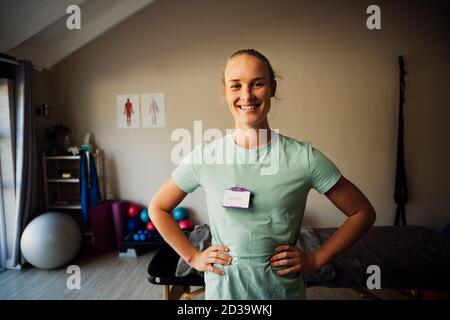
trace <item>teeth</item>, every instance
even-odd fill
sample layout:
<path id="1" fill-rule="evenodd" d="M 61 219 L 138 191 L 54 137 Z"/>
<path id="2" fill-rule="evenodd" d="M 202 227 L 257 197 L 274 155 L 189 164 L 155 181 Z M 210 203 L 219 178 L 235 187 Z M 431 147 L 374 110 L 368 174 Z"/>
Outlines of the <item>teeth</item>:
<path id="1" fill-rule="evenodd" d="M 256 105 L 243 105 L 239 107 L 242 109 L 245 110 L 251 110 L 256 108 Z"/>

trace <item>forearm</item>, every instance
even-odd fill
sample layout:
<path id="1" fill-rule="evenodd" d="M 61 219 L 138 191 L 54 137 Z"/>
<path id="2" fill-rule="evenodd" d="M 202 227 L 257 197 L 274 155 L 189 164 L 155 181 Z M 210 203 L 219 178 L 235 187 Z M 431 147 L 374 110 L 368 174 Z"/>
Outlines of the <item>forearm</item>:
<path id="1" fill-rule="evenodd" d="M 375 213 L 372 207 L 367 209 L 363 209 L 350 216 L 332 236 L 317 250 L 313 253 L 316 262 L 319 267 L 322 267 L 330 262 L 340 253 L 355 243 L 359 239 L 361 238 L 364 233 L 371 228 L 375 220 Z"/>
<path id="2" fill-rule="evenodd" d="M 186 261 L 189 263 L 193 255 L 198 251 L 189 240 L 179 226 L 175 219 L 167 212 L 161 209 L 152 207 L 149 209 L 151 220 L 154 224 L 159 232 L 167 243 Z"/>

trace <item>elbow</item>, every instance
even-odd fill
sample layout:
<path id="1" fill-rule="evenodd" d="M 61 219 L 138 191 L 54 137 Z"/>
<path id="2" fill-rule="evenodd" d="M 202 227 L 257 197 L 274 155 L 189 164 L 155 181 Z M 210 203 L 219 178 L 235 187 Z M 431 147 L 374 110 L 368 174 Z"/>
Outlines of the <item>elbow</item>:
<path id="1" fill-rule="evenodd" d="M 155 198 L 153 198 L 150 202 L 148 206 L 148 211 L 150 219 L 153 222 L 157 221 L 156 222 L 160 220 L 163 214 L 169 213 L 170 216 L 170 214 L 159 201 L 155 200 Z"/>
<path id="2" fill-rule="evenodd" d="M 156 219 L 157 213 L 159 210 L 159 205 L 158 207 L 154 200 L 153 198 L 148 205 L 148 210 L 149 216 L 151 221 L 154 221 Z"/>
<path id="3" fill-rule="evenodd" d="M 376 212 L 372 205 L 369 205 L 368 209 L 366 211 L 366 217 L 368 228 L 372 227 L 375 224 L 376 220 Z"/>

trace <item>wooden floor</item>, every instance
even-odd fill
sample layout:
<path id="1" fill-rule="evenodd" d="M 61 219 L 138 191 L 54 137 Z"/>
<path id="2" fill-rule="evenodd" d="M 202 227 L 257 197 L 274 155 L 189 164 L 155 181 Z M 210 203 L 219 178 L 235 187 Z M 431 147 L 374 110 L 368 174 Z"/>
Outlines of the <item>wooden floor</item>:
<path id="1" fill-rule="evenodd" d="M 83 254 L 72 263 L 79 265 L 81 270 L 81 290 L 69 290 L 66 286 L 66 282 L 70 274 L 66 273 L 66 267 L 54 270 L 44 270 L 31 267 L 25 268 L 21 271 L 11 270 L 0 272 L 0 300 L 31 299 L 35 300 L 46 299 L 83 299 L 88 300 L 95 299 L 118 300 L 146 300 L 163 299 L 164 287 L 151 284 L 147 281 L 146 274 L 147 265 L 155 251 L 150 251 L 136 258 L 126 257 L 118 257 L 118 253 L 112 253 L 101 255 Z M 349 289 L 309 288 L 307 292 L 308 299 L 362 299 L 359 294 Z M 406 299 L 406 296 L 391 290 L 377 290 L 376 295 L 384 299 Z M 205 295 L 201 294 L 194 299 L 203 299 Z"/>

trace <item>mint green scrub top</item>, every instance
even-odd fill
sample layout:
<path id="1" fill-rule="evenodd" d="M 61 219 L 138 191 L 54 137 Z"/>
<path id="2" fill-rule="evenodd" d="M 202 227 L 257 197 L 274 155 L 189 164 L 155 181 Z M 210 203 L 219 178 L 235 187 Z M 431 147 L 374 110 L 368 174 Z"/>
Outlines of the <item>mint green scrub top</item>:
<path id="1" fill-rule="evenodd" d="M 313 188 L 322 194 L 331 189 L 341 177 L 341 173 L 331 161 L 308 142 L 301 142 L 273 131 L 271 142 L 258 149 L 245 149 L 234 143 L 231 133 L 212 142 L 198 145 L 176 168 L 172 173 L 172 178 L 180 189 L 189 194 L 201 186 L 205 192 L 213 245 L 223 244 L 229 248 L 229 253 L 233 258 L 231 266 L 216 264 L 215 267 L 224 270 L 225 275 L 219 275 L 212 272 L 205 272 L 205 299 L 250 299 L 254 300 L 283 299 L 304 299 L 306 290 L 304 274 L 294 273 L 281 277 L 275 272 L 282 267 L 271 267 L 269 260 L 277 246 L 284 244 L 296 244 L 300 229 L 309 190 Z M 248 189 L 252 192 L 251 205 L 248 209 L 222 207 L 224 191 L 235 186 Z"/>

